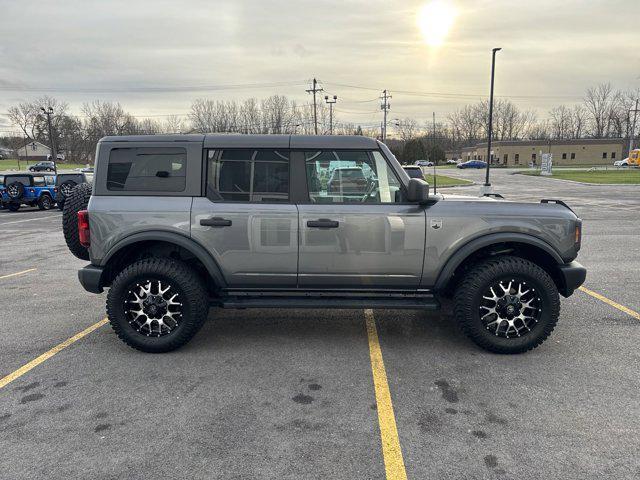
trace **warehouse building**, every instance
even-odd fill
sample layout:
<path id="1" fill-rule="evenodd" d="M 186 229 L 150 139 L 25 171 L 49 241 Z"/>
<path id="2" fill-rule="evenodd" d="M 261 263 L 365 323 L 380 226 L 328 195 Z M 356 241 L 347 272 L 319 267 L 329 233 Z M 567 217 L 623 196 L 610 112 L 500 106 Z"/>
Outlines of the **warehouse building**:
<path id="1" fill-rule="evenodd" d="M 621 138 L 611 139 L 542 140 L 502 141 L 492 141 L 492 148 L 491 163 L 496 165 L 513 166 L 527 166 L 531 164 L 540 165 L 542 153 L 551 153 L 553 157 L 553 164 L 560 166 L 587 165 L 598 165 L 609 164 L 624 158 L 623 154 L 626 153 L 626 140 Z M 472 160 L 487 160 L 487 143 L 483 142 L 457 151 L 446 151 L 446 159 L 467 161 Z"/>

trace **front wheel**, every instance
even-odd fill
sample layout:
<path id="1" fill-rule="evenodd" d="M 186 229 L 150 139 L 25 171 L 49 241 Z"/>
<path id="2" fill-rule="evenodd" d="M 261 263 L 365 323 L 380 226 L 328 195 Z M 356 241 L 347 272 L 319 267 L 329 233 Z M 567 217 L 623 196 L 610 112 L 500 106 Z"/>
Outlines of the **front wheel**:
<path id="1" fill-rule="evenodd" d="M 554 329 L 559 317 L 560 303 L 557 287 L 547 272 L 532 262 L 522 258 L 510 256 L 501 256 L 477 264 L 466 273 L 454 294 L 455 316 L 462 331 L 474 342 L 481 347 L 491 352 L 508 354 L 521 353 L 532 349 L 544 342 Z"/>
<path id="2" fill-rule="evenodd" d="M 207 318 L 208 310 L 208 297 L 203 283 L 194 270 L 182 262 L 167 258 L 148 258 L 133 263 L 120 272 L 114 280 L 107 296 L 107 313 L 112 327 L 120 339 L 133 348 L 146 352 L 157 353 L 172 351 L 186 344 L 197 332 Z"/>
<path id="3" fill-rule="evenodd" d="M 13 203 L 9 203 L 7 206 L 8 210 L 12 212 L 15 212 L 19 210 L 20 208 L 20 204 Z"/>

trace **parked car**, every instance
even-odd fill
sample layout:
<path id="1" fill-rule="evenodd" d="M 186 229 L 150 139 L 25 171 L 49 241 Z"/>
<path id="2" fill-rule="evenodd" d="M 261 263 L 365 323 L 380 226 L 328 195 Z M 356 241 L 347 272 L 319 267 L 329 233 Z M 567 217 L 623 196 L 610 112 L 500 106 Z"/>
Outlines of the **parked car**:
<path id="1" fill-rule="evenodd" d="M 457 168 L 463 169 L 470 168 L 474 168 L 478 169 L 482 168 L 486 168 L 487 165 L 486 162 L 478 160 L 470 160 L 465 162 L 457 164 Z"/>
<path id="2" fill-rule="evenodd" d="M 54 198 L 55 194 L 55 176 L 44 174 L 37 175 L 24 173 L 26 174 L 11 174 L 5 175 L 3 187 L 1 191 L 2 197 L 2 201 L 7 209 L 11 211 L 17 211 L 23 205 L 32 206 L 37 206 L 42 210 L 46 210 L 52 208 L 55 202 Z"/>
<path id="3" fill-rule="evenodd" d="M 456 165 L 461 161 L 453 159 L 448 159 L 446 162 L 446 164 L 451 165 Z"/>
<path id="4" fill-rule="evenodd" d="M 94 173 L 94 167 L 84 167 L 86 168 L 82 168 L 80 171 L 84 173 Z"/>
<path id="5" fill-rule="evenodd" d="M 104 137 L 97 143 L 95 185 L 80 184 L 66 200 L 63 217 L 64 237 L 73 254 L 91 262 L 79 271 L 79 281 L 88 292 L 99 293 L 108 287 L 107 316 L 118 337 L 130 346 L 146 352 L 168 352 L 188 343 L 207 319 L 210 305 L 228 308 L 405 308 L 439 311 L 442 298 L 452 298 L 454 317 L 464 333 L 482 348 L 499 353 L 521 353 L 537 347 L 551 334 L 559 318 L 560 295 L 569 296 L 583 283 L 587 271 L 575 261 L 581 246 L 582 221 L 560 200 L 544 200 L 536 204 L 483 198 L 430 195 L 426 181 L 408 177 L 385 144 L 364 136 L 226 135 L 157 135 L 151 136 Z M 372 193 L 354 204 L 352 197 L 335 193 L 328 199 L 322 183 L 309 181 L 312 177 L 322 178 L 331 161 L 349 162 L 371 171 Z M 223 165 L 237 164 L 229 174 L 221 175 Z M 270 183 L 275 173 L 281 181 Z"/>
<path id="6" fill-rule="evenodd" d="M 54 199 L 59 209 L 63 210 L 65 201 L 70 195 L 74 188 L 78 185 L 87 183 L 91 183 L 84 173 L 63 173 L 56 175 L 55 188 L 55 195 Z"/>
<path id="7" fill-rule="evenodd" d="M 414 165 L 424 167 L 433 167 L 434 165 L 434 163 L 430 161 L 424 160 L 418 160 L 414 162 Z"/>
<path id="8" fill-rule="evenodd" d="M 338 167 L 333 170 L 327 184 L 327 189 L 328 193 L 336 193 L 338 192 L 356 194 L 361 194 L 365 193 L 369 182 L 364 173 L 361 167 Z"/>
<path id="9" fill-rule="evenodd" d="M 56 170 L 56 166 L 55 162 L 51 161 L 42 161 L 28 167 L 29 172 L 40 172 L 44 171 L 48 172 L 52 172 Z"/>
<path id="10" fill-rule="evenodd" d="M 615 161 L 613 164 L 614 167 L 628 167 L 629 165 L 629 158 L 624 158 L 626 159 Z"/>
<path id="11" fill-rule="evenodd" d="M 65 159 L 66 158 L 64 153 L 57 153 L 56 156 L 56 161 L 64 161 Z M 52 161 L 52 154 L 47 154 L 47 159 L 48 161 Z"/>
<path id="12" fill-rule="evenodd" d="M 423 179 L 425 178 L 422 170 L 420 166 L 414 165 L 415 166 L 407 165 L 406 165 L 402 167 L 406 171 L 410 178 L 414 178 Z"/>

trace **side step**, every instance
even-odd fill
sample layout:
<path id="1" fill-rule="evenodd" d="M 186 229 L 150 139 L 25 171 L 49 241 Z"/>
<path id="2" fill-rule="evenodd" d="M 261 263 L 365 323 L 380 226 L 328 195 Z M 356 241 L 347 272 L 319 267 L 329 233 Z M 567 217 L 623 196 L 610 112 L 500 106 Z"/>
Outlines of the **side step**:
<path id="1" fill-rule="evenodd" d="M 253 297 L 243 296 L 229 296 L 212 300 L 212 304 L 224 308 L 242 309 L 247 308 L 302 308 L 319 309 L 323 308 L 344 309 L 409 309 L 440 310 L 440 303 L 432 296 L 392 297 L 387 298 L 381 297 L 313 297 L 279 296 L 257 296 Z"/>

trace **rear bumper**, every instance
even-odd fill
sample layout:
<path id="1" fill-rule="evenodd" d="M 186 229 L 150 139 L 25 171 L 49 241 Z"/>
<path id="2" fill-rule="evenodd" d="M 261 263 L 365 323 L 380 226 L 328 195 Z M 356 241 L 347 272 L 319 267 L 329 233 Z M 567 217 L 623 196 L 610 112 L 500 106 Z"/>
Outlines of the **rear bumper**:
<path id="1" fill-rule="evenodd" d="M 102 293 L 103 291 L 101 280 L 104 269 L 105 268 L 89 264 L 78 271 L 78 277 L 81 284 L 86 291 L 93 293 Z"/>
<path id="2" fill-rule="evenodd" d="M 563 296 L 568 297 L 573 294 L 574 291 L 584 283 L 586 276 L 586 268 L 582 266 L 579 262 L 575 261 L 559 266 L 561 284 L 560 287 L 560 292 Z"/>

